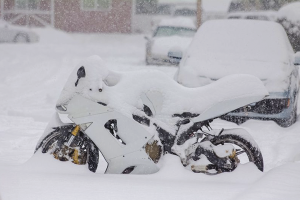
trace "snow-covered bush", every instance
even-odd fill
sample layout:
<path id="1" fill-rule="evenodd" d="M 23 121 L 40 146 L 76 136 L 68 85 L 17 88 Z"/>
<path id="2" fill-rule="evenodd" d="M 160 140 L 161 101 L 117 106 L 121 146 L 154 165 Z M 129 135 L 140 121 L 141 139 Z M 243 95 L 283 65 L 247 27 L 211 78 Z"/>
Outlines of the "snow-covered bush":
<path id="1" fill-rule="evenodd" d="M 277 21 L 283 26 L 286 31 L 286 32 L 291 43 L 295 52 L 300 51 L 300 2 L 296 2 L 287 5 L 281 8 L 278 12 L 278 17 Z"/>

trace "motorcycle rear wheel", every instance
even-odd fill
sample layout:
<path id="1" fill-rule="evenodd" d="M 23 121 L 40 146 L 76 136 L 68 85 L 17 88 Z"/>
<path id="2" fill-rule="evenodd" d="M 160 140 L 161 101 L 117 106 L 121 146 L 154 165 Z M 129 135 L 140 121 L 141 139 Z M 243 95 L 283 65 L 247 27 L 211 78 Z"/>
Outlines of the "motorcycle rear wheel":
<path id="1" fill-rule="evenodd" d="M 233 144 L 241 148 L 246 154 L 249 160 L 249 162 L 253 162 L 257 167 L 260 171 L 263 171 L 264 167 L 262 154 L 256 143 L 253 141 L 249 141 L 243 137 L 237 134 L 224 133 L 219 136 L 215 137 L 211 140 L 210 140 L 212 144 L 217 145 L 221 145 L 226 143 L 229 144 Z"/>

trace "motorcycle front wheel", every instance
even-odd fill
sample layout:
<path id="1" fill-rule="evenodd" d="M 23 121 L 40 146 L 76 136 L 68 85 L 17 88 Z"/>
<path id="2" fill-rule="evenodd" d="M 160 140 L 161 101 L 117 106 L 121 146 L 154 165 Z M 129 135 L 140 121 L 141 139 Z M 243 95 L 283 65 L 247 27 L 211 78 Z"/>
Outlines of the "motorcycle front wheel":
<path id="1" fill-rule="evenodd" d="M 86 134 L 80 131 L 71 144 L 68 145 L 67 142 L 70 138 L 72 129 L 74 128 L 74 125 L 67 125 L 65 126 L 57 127 L 53 128 L 54 130 L 45 137 L 37 147 L 36 150 L 37 152 L 40 149 L 42 153 L 47 153 L 52 154 L 54 158 L 60 161 L 70 161 L 78 165 L 83 165 L 88 164 L 88 169 L 93 172 L 96 172 L 98 166 L 99 156 L 99 149 Z"/>

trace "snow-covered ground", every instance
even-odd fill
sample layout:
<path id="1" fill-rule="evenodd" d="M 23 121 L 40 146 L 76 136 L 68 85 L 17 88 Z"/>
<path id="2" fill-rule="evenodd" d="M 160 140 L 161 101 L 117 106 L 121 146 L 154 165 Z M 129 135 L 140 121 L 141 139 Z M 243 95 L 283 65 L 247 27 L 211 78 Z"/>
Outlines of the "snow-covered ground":
<path id="1" fill-rule="evenodd" d="M 54 106 L 62 88 L 75 65 L 82 59 L 92 55 L 99 55 L 104 59 L 110 69 L 121 71 L 136 70 L 144 68 L 152 68 L 163 71 L 172 77 L 176 71 L 176 67 L 167 67 L 145 66 L 145 41 L 142 35 L 131 35 L 105 34 L 83 35 L 78 34 L 70 35 L 49 29 L 35 30 L 40 34 L 41 42 L 34 44 L 0 44 L 0 51 L 0 194 L 0 200 L 69 199 L 170 199 L 227 199 L 250 200 L 283 199 L 296 200 L 300 199 L 300 121 L 288 128 L 281 128 L 273 122 L 249 120 L 241 126 L 250 132 L 260 147 L 265 161 L 265 172 L 261 173 L 254 165 L 250 164 L 239 166 L 236 171 L 215 176 L 210 176 L 192 173 L 181 166 L 179 158 L 169 155 L 164 158 L 164 166 L 158 173 L 151 175 L 105 175 L 101 173 L 105 168 L 105 162 L 101 161 L 100 168 L 96 174 L 90 173 L 85 166 L 78 166 L 71 163 L 63 163 L 53 159 L 48 155 L 33 155 L 36 144 L 54 111 Z M 238 127 L 235 124 L 216 119 L 212 124 L 213 128 L 223 128 Z"/>

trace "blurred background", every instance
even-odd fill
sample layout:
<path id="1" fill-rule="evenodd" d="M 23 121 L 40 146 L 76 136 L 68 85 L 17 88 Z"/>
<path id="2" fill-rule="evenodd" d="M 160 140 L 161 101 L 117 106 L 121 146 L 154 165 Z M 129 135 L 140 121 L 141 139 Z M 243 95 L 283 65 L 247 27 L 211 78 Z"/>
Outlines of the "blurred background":
<path id="1" fill-rule="evenodd" d="M 240 18 L 247 19 L 266 20 L 277 21 L 283 25 L 287 31 L 296 51 L 300 49 L 295 46 L 299 46 L 298 34 L 295 27 L 299 27 L 299 21 L 294 22 L 291 26 L 291 20 L 285 16 L 280 18 L 278 11 L 285 5 L 296 1 L 294 0 L 0 0 L 0 42 L 34 42 L 38 41 L 38 35 L 31 33 L 18 32 L 7 31 L 9 25 L 14 25 L 32 28 L 37 27 L 49 27 L 69 33 L 124 33 L 145 34 L 152 35 L 162 19 L 181 17 L 190 18 L 195 24 L 197 29 L 204 21 L 215 19 L 236 19 Z"/>
<path id="2" fill-rule="evenodd" d="M 193 18 L 197 22 L 198 26 L 202 23 L 208 20 L 213 19 L 227 18 L 229 14 L 237 12 L 266 11 L 277 12 L 282 6 L 296 0 L 0 0 L 0 9 L 1 19 L 7 21 L 12 24 L 33 27 L 50 26 L 57 29 L 63 30 L 67 32 L 79 32 L 84 33 L 105 32 L 134 33 L 145 33 L 150 32 L 161 19 L 181 16 Z"/>
<path id="3" fill-rule="evenodd" d="M 1 19 L 17 25 L 31 26 L 49 26 L 69 32 L 82 32 L 86 33 L 101 32 L 109 32 L 132 33 L 140 32 L 142 33 L 149 32 L 158 22 L 161 18 L 168 18 L 176 16 L 185 16 L 197 19 L 197 14 L 203 16 L 202 22 L 210 19 L 221 18 L 225 18 L 230 4 L 230 0 L 204 0 L 200 1 L 194 0 L 1 0 Z"/>

